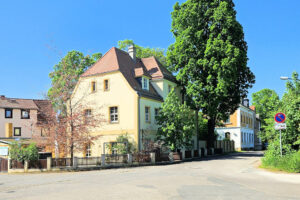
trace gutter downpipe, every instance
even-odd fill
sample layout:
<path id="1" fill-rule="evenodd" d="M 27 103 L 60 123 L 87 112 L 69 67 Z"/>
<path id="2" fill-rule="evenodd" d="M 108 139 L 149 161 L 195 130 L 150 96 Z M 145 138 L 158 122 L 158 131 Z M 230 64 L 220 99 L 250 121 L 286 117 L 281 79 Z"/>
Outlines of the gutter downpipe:
<path id="1" fill-rule="evenodd" d="M 140 96 L 139 92 L 137 92 L 138 98 L 137 96 L 138 100 L 138 111 L 137 109 L 138 115 L 138 151 L 142 150 L 141 149 L 141 145 L 140 142 L 141 144 L 140 139 Z"/>

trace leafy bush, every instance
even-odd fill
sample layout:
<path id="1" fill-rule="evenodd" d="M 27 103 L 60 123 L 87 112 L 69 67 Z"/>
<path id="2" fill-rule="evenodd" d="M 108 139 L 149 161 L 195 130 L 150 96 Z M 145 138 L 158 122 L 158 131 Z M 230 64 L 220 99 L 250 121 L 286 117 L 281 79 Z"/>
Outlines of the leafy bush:
<path id="1" fill-rule="evenodd" d="M 268 149 L 265 153 L 264 157 L 262 160 L 262 167 L 267 168 L 280 170 L 289 172 L 293 172 L 300 173 L 300 151 L 296 152 L 292 150 L 290 145 L 283 145 L 283 153 L 284 153 L 282 157 L 280 155 L 280 148 L 279 143 L 278 141 L 274 141 L 269 145 Z"/>
<path id="2" fill-rule="evenodd" d="M 21 143 L 15 142 L 14 142 L 10 145 L 9 152 L 10 158 L 17 161 L 22 162 L 27 160 L 28 161 L 34 161 L 38 160 L 38 149 L 35 143 L 31 143 L 30 145 L 26 146 Z"/>

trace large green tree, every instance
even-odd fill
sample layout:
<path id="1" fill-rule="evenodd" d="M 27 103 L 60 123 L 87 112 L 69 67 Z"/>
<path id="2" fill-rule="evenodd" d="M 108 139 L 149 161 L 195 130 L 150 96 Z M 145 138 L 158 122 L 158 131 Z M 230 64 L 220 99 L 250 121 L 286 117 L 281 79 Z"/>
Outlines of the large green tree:
<path id="1" fill-rule="evenodd" d="M 272 138 L 275 132 L 273 125 L 274 121 L 274 118 L 273 120 L 275 114 L 278 110 L 280 106 L 280 100 L 278 95 L 274 90 L 268 89 L 263 89 L 253 94 L 252 93 L 252 98 L 253 104 L 256 108 L 256 113 L 258 113 L 261 121 L 261 127 L 260 136 L 263 141 L 267 141 Z M 270 123 L 272 123 L 271 127 Z"/>
<path id="2" fill-rule="evenodd" d="M 256 113 L 258 113 L 262 122 L 262 125 L 265 126 L 267 122 L 263 121 L 273 115 L 271 113 L 278 109 L 280 101 L 278 94 L 273 90 L 269 89 L 263 89 L 253 94 L 252 93 L 252 98 L 253 104 L 256 108 Z"/>
<path id="3" fill-rule="evenodd" d="M 189 147 L 192 145 L 191 142 L 192 137 L 194 134 L 194 117 L 190 109 L 186 104 L 182 104 L 179 99 L 176 93 L 172 90 L 168 95 L 159 112 L 159 114 L 156 118 L 157 123 L 159 127 L 157 135 L 157 139 L 164 141 L 164 145 L 166 145 L 171 151 L 175 151 L 184 147 Z"/>
<path id="4" fill-rule="evenodd" d="M 165 54 L 165 50 L 161 48 L 157 48 L 143 47 L 135 44 L 134 43 L 133 40 L 130 40 L 126 39 L 122 41 L 118 41 L 118 48 L 119 48 L 126 51 L 128 47 L 134 44 L 135 46 L 136 48 L 136 56 L 139 58 L 146 58 L 151 56 L 155 56 L 159 61 L 159 62 L 165 66 L 167 66 L 167 63 Z"/>
<path id="5" fill-rule="evenodd" d="M 262 139 L 271 143 L 278 141 L 279 137 L 279 132 L 274 129 L 275 122 L 274 117 L 277 112 L 283 112 L 286 116 L 286 121 L 287 129 L 282 131 L 282 143 L 285 145 L 292 145 L 292 148 L 299 149 L 300 141 L 300 82 L 298 78 L 298 73 L 294 72 L 292 75 L 292 80 L 287 82 L 286 87 L 286 91 L 278 104 L 278 106 L 271 110 L 267 113 L 267 118 L 264 120 L 265 124 L 263 127 L 263 131 L 261 135 Z"/>
<path id="6" fill-rule="evenodd" d="M 216 121 L 225 119 L 228 114 L 235 111 L 242 98 L 246 97 L 248 90 L 255 82 L 255 78 L 247 64 L 247 44 L 244 39 L 243 28 L 236 18 L 236 12 L 234 9 L 234 4 L 232 0 L 188 0 L 183 4 L 176 3 L 172 15 L 172 32 L 175 38 L 175 43 L 170 46 L 167 55 L 173 71 L 177 73 L 177 79 L 185 88 L 186 93 L 192 100 L 196 110 L 201 110 L 204 115 L 208 118 L 208 146 L 213 146 L 213 138 Z"/>
<path id="7" fill-rule="evenodd" d="M 285 113 L 286 117 L 286 120 L 287 128 L 285 132 L 285 142 L 289 144 L 296 145 L 294 148 L 298 149 L 300 144 L 300 81 L 298 78 L 298 74 L 299 73 L 295 72 L 292 75 L 292 80 L 287 82 L 286 87 L 286 91 L 282 98 L 282 104 L 281 111 Z"/>
<path id="8" fill-rule="evenodd" d="M 84 54 L 78 51 L 73 50 L 73 51 L 68 52 L 66 56 L 62 58 L 60 62 L 53 67 L 53 71 L 48 75 L 51 79 L 52 85 L 48 92 L 48 97 L 52 102 L 55 109 L 63 113 L 66 112 L 66 106 L 65 104 L 70 97 L 80 76 L 85 70 L 96 62 L 103 55 L 100 53 L 96 53 L 91 56 Z"/>

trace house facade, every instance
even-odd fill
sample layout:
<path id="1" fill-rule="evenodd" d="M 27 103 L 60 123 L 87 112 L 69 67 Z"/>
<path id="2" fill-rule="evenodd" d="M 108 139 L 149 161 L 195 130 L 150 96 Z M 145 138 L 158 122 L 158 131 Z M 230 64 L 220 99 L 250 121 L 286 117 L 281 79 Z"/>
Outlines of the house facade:
<path id="1" fill-rule="evenodd" d="M 105 121 L 99 128 L 95 128 L 89 133 L 102 136 L 95 141 L 93 145 L 89 146 L 88 152 L 79 153 L 75 156 L 99 156 L 105 152 L 106 148 L 104 144 L 115 142 L 117 137 L 126 133 L 131 138 L 131 142 L 136 146 L 137 150 L 141 150 L 145 149 L 145 145 L 148 141 L 153 140 L 158 128 L 155 118 L 161 105 L 168 94 L 174 88 L 180 97 L 180 91 L 172 74 L 163 66 L 159 62 L 155 57 L 143 58 L 136 58 L 135 46 L 130 46 L 127 52 L 114 47 L 109 50 L 101 59 L 87 70 L 80 78 L 73 92 L 71 99 L 73 107 L 80 104 L 83 112 L 102 116 Z"/>
<path id="2" fill-rule="evenodd" d="M 236 150 L 250 149 L 254 149 L 255 145 L 255 131 L 256 117 L 255 108 L 253 107 L 249 107 L 249 101 L 248 99 L 244 99 L 242 103 L 241 103 L 236 111 L 231 115 L 229 117 L 224 123 L 224 127 L 218 127 L 215 129 L 218 134 L 218 139 L 220 140 L 227 139 L 232 140 L 235 142 L 235 146 Z"/>
<path id="3" fill-rule="evenodd" d="M 8 98 L 1 94 L 0 99 L 0 156 L 7 156 L 8 145 L 13 141 L 18 140 L 30 140 L 34 134 L 38 135 L 42 134 L 42 129 L 40 125 L 43 119 L 43 111 L 45 107 L 51 105 L 49 101 L 45 100 L 24 99 L 14 98 Z"/>

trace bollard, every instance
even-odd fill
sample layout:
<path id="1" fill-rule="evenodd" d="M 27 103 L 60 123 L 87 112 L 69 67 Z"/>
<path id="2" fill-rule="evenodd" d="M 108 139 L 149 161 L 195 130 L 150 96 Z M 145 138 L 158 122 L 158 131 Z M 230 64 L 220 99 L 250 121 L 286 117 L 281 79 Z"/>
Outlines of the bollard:
<path id="1" fill-rule="evenodd" d="M 211 152 L 213 156 L 214 154 L 214 148 L 211 148 Z"/>
<path id="2" fill-rule="evenodd" d="M 207 154 L 207 148 L 204 148 L 204 155 L 206 158 Z"/>
<path id="3" fill-rule="evenodd" d="M 51 167 L 52 163 L 50 162 L 52 162 L 52 158 L 51 157 L 47 157 L 47 171 L 51 171 Z"/>
<path id="4" fill-rule="evenodd" d="M 194 158 L 194 149 L 192 149 L 191 152 L 191 158 Z"/>

